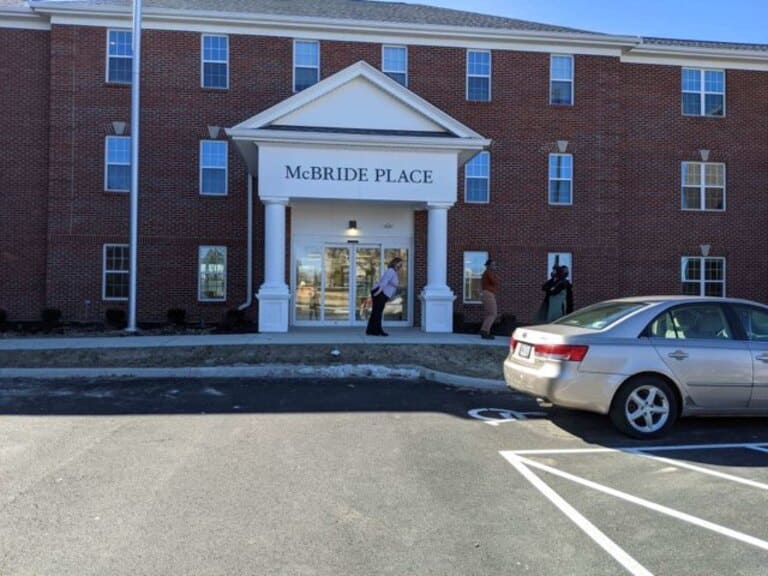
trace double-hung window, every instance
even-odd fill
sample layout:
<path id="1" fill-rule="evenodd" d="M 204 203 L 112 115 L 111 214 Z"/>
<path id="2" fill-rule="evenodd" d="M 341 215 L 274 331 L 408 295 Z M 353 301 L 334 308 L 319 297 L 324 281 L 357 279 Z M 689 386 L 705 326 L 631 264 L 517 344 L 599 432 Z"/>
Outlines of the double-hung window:
<path id="1" fill-rule="evenodd" d="M 465 202 L 470 203 L 489 203 L 490 152 L 483 151 L 466 163 L 465 168 Z"/>
<path id="2" fill-rule="evenodd" d="M 470 101 L 491 101 L 491 53 L 488 51 L 467 50 L 467 77 L 466 98 Z"/>
<path id="3" fill-rule="evenodd" d="M 228 144 L 226 141 L 212 140 L 202 140 L 200 143 L 200 194 L 205 195 L 227 195 L 228 157 Z"/>
<path id="4" fill-rule="evenodd" d="M 682 293 L 686 295 L 725 297 L 725 275 L 726 263 L 725 258 L 713 257 L 682 257 L 681 262 L 681 271 Z"/>
<path id="5" fill-rule="evenodd" d="M 559 105 L 572 106 L 574 101 L 573 90 L 574 66 L 573 57 L 568 55 L 552 55 L 550 61 L 550 103 L 553 105 Z"/>
<path id="6" fill-rule="evenodd" d="M 131 138 L 124 136 L 107 136 L 105 142 L 105 191 L 113 191 L 126 192 L 130 190 L 131 178 Z"/>
<path id="7" fill-rule="evenodd" d="M 573 203 L 573 192 L 572 188 L 573 172 L 573 159 L 571 154 L 549 154 L 549 204 L 556 205 L 569 205 Z"/>
<path id="8" fill-rule="evenodd" d="M 481 279 L 485 269 L 485 263 L 489 257 L 488 252 L 482 251 L 470 251 L 464 252 L 463 281 L 463 303 L 481 303 Z"/>
<path id="9" fill-rule="evenodd" d="M 129 264 L 129 245 L 117 244 L 106 244 L 103 246 L 102 287 L 102 296 L 103 300 L 127 300 L 129 295 L 129 279 L 130 275 Z"/>
<path id="10" fill-rule="evenodd" d="M 199 273 L 198 284 L 199 290 L 198 299 L 201 301 L 222 301 L 226 300 L 227 252 L 227 248 L 223 246 L 199 246 Z"/>
<path id="11" fill-rule="evenodd" d="M 114 83 L 121 83 L 130 84 L 132 77 L 132 32 L 127 30 L 108 30 L 107 82 Z"/>
<path id="12" fill-rule="evenodd" d="M 229 56 L 229 50 L 228 37 L 220 35 L 202 35 L 202 66 L 201 75 L 202 87 L 206 88 L 227 89 L 229 85 L 229 68 L 228 64 Z"/>
<path id="13" fill-rule="evenodd" d="M 720 70 L 689 68 L 683 68 L 681 77 L 682 87 L 682 111 L 683 115 L 700 116 L 721 117 L 725 115 L 725 72 Z"/>
<path id="14" fill-rule="evenodd" d="M 319 42 L 315 41 L 304 41 L 296 40 L 294 43 L 294 92 L 298 92 L 316 84 L 319 80 L 320 63 Z"/>
<path id="15" fill-rule="evenodd" d="M 407 70 L 407 48 L 403 46 L 385 46 L 382 47 L 382 71 L 388 76 L 402 85 L 406 87 L 408 83 Z"/>
<path id="16" fill-rule="evenodd" d="M 682 183 L 682 210 L 690 210 L 721 211 L 725 210 L 725 165 L 721 163 L 683 162 L 681 167 Z"/>

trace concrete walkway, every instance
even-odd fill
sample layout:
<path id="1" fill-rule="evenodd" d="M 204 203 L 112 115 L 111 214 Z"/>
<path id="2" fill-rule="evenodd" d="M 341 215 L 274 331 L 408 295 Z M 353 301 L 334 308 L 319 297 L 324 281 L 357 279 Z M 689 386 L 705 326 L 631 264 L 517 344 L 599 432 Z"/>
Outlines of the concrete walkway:
<path id="1" fill-rule="evenodd" d="M 416 328 L 388 328 L 389 337 L 366 336 L 363 328 L 294 328 L 286 333 L 268 333 L 148 336 L 124 333 L 112 336 L 82 337 L 66 337 L 52 336 L 40 338 L 29 337 L 15 338 L 0 338 L 0 350 L 51 350 L 97 348 L 188 347 L 238 345 L 290 345 L 313 344 L 401 344 L 509 346 L 509 337 L 498 336 L 493 340 L 483 340 L 478 334 L 434 333 L 426 333 Z"/>
<path id="2" fill-rule="evenodd" d="M 442 334 L 426 333 L 414 328 L 388 328 L 389 337 L 366 336 L 362 328 L 294 328 L 290 332 L 279 334 L 269 333 L 147 336 L 123 333 L 118 335 L 89 337 L 0 338 L 0 351 L 32 351 L 119 348 L 197 347 L 250 345 L 255 346 L 311 345 L 324 344 L 331 346 L 344 344 L 389 345 L 475 346 L 504 347 L 509 346 L 509 337 L 498 336 L 493 340 L 480 339 L 479 335 L 446 333 Z M 309 377 L 320 378 L 421 378 L 457 387 L 501 391 L 506 389 L 503 381 L 464 376 L 437 371 L 420 366 L 349 365 L 339 364 L 324 366 L 297 365 L 278 362 L 274 364 L 161 368 L 121 367 L 99 368 L 82 367 L 74 368 L 0 368 L 0 379 L 123 378 L 285 378 Z"/>

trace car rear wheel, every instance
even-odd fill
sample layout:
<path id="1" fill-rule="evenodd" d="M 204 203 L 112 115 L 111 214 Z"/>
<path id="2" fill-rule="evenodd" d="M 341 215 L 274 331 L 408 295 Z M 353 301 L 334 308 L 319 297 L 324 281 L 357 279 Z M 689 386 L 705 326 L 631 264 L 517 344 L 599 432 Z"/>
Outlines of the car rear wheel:
<path id="1" fill-rule="evenodd" d="M 613 423 L 620 431 L 634 438 L 646 439 L 660 436 L 666 433 L 672 426 L 676 420 L 678 411 L 677 400 L 669 384 L 660 378 L 652 376 L 640 376 L 624 383 L 619 389 L 613 401 L 610 412 L 610 416 Z"/>

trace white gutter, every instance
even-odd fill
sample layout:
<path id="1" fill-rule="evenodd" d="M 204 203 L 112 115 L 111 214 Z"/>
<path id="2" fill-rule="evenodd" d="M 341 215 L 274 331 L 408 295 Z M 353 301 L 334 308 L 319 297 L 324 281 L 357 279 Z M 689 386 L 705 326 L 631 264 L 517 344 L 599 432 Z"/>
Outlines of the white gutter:
<path id="1" fill-rule="evenodd" d="M 253 209 L 253 175 L 247 171 L 247 203 L 248 201 L 247 211 L 247 297 L 245 302 L 238 307 L 238 310 L 244 310 L 250 307 L 253 301 Z"/>

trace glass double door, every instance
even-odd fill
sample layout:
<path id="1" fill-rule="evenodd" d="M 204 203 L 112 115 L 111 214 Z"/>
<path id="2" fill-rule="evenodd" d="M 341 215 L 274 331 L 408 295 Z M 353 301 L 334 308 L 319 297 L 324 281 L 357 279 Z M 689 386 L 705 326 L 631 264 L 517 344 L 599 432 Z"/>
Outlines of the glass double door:
<path id="1" fill-rule="evenodd" d="M 326 244 L 322 246 L 301 248 L 297 250 L 294 322 L 299 325 L 365 325 L 371 313 L 371 289 L 380 278 L 388 262 L 395 257 L 401 257 L 405 264 L 401 269 L 397 294 L 386 305 L 383 318 L 385 322 L 407 325 L 409 321 L 408 302 L 409 285 L 407 248 L 390 248 L 379 245 L 349 243 L 345 244 Z"/>

